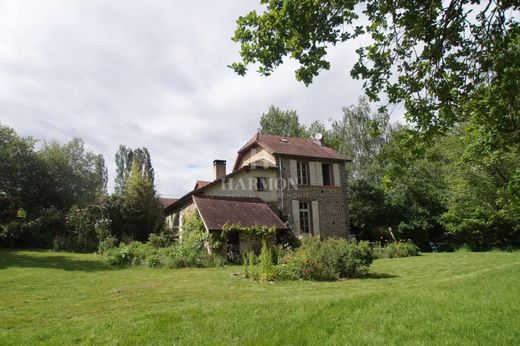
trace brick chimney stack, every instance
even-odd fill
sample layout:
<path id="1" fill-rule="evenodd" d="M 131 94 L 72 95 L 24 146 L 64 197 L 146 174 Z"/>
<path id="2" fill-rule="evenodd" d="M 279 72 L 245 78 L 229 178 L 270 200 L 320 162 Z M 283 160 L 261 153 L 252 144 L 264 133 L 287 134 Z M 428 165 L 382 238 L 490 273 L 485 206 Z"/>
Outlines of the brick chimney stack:
<path id="1" fill-rule="evenodd" d="M 224 160 L 215 160 L 213 161 L 214 171 L 214 179 L 216 180 L 221 178 L 225 176 L 226 174 L 226 161 Z"/>

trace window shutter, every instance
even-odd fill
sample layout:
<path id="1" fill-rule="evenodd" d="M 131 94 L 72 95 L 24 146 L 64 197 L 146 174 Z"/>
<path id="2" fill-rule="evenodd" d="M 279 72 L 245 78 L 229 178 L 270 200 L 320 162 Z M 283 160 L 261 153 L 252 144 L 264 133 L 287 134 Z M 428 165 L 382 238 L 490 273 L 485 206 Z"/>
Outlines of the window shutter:
<path id="1" fill-rule="evenodd" d="M 309 161 L 309 172 L 310 184 L 311 186 L 315 186 L 317 185 L 316 178 L 316 162 Z"/>
<path id="2" fill-rule="evenodd" d="M 291 184 L 295 186 L 296 186 L 298 182 L 297 173 L 297 165 L 296 160 L 292 159 L 290 159 L 290 174 Z"/>
<path id="3" fill-rule="evenodd" d="M 294 227 L 293 231 L 295 234 L 299 234 L 300 232 L 300 228 L 299 209 L 299 201 L 297 200 L 292 200 L 292 209 L 293 223 Z"/>
<path id="4" fill-rule="evenodd" d="M 313 232 L 314 236 L 320 236 L 319 218 L 319 214 L 318 201 L 314 200 L 313 202 L 312 200 L 312 216 L 313 228 Z"/>
<path id="5" fill-rule="evenodd" d="M 322 163 L 318 162 L 315 162 L 316 180 L 316 185 L 319 186 L 323 186 L 323 176 Z"/>
<path id="6" fill-rule="evenodd" d="M 339 164 L 335 163 L 333 164 L 334 184 L 334 185 L 338 187 L 341 186 L 341 182 L 340 177 L 341 179 L 340 175 Z"/>

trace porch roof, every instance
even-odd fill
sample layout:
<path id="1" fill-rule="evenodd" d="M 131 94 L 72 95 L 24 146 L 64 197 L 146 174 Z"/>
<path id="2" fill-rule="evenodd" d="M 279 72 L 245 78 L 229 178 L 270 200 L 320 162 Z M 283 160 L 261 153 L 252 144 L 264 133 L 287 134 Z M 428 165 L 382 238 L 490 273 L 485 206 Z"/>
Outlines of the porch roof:
<path id="1" fill-rule="evenodd" d="M 197 196 L 192 197 L 199 211 L 201 217 L 205 225 L 208 230 L 220 230 L 224 224 L 238 224 L 245 227 L 253 227 L 258 226 L 271 227 L 273 226 L 279 230 L 288 228 L 267 204 L 259 198 L 244 198 Z"/>

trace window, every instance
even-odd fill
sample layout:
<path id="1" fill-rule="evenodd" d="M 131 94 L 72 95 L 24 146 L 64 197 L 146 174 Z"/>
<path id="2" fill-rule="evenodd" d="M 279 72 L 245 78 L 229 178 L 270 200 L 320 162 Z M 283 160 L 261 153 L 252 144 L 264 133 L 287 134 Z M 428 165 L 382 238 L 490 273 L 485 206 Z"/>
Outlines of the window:
<path id="1" fill-rule="evenodd" d="M 259 191 L 266 191 L 268 186 L 267 183 L 267 179 L 264 177 L 257 177 L 256 180 L 256 190 Z"/>
<path id="2" fill-rule="evenodd" d="M 322 170 L 323 184 L 324 186 L 328 186 L 333 185 L 333 181 L 332 172 L 333 172 L 331 164 L 323 163 L 322 166 Z"/>
<path id="3" fill-rule="evenodd" d="M 308 167 L 306 162 L 297 162 L 297 179 L 298 185 L 308 185 L 309 181 L 308 172 Z"/>
<path id="4" fill-rule="evenodd" d="M 299 207 L 300 225 L 300 229 L 301 233 L 305 234 L 309 234 L 310 232 L 310 209 L 309 202 L 299 202 Z"/>

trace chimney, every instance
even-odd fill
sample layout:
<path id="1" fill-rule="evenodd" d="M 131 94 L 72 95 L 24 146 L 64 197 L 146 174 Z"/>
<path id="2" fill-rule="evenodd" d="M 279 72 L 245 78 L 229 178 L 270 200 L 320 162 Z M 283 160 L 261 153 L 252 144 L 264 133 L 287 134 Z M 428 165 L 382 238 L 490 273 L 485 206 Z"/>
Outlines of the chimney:
<path id="1" fill-rule="evenodd" d="M 216 180 L 222 178 L 226 175 L 226 161 L 224 160 L 215 160 L 213 161 L 214 171 L 214 179 Z"/>

